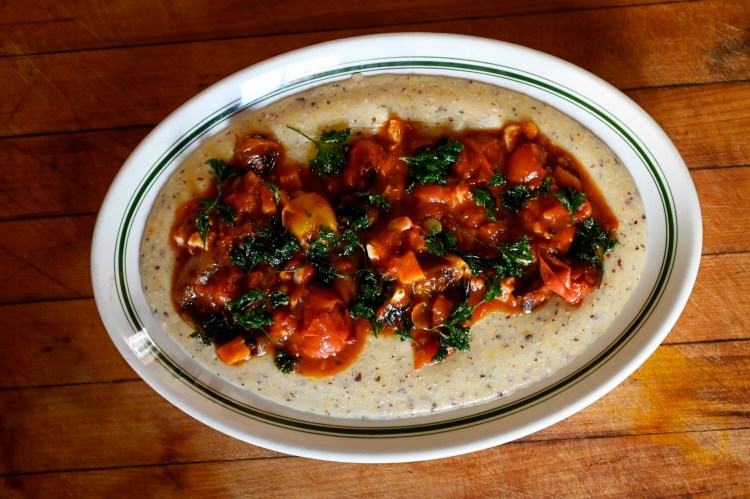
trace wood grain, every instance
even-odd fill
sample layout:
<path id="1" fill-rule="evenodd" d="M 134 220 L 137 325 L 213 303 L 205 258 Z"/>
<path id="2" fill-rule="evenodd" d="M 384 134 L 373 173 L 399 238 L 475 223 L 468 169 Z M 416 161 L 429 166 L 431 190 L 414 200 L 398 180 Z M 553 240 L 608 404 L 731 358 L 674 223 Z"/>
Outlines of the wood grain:
<path id="1" fill-rule="evenodd" d="M 684 310 L 665 342 L 712 341 L 720 341 L 726 339 L 748 339 L 748 311 L 750 311 L 750 297 L 745 290 L 750 289 L 750 253 L 710 255 L 702 258 L 695 285 Z"/>
<path id="2" fill-rule="evenodd" d="M 156 464 L 199 460 L 238 459 L 253 456 L 270 456 L 269 452 L 236 442 L 193 420 L 172 406 L 140 381 L 20 389 L 0 391 L 2 462 L 0 473 L 24 473 L 45 470 L 64 470 Z M 633 375 L 615 390 L 587 409 L 564 421 L 526 438 L 530 441 L 646 434 L 668 434 L 720 429 L 744 429 L 750 422 L 750 380 L 741 374 L 750 361 L 750 341 L 728 341 L 711 343 L 663 346 Z M 147 447 L 128 439 L 112 441 L 112 435 L 126 435 L 132 433 L 148 441 Z M 80 448 L 89 449 L 81 456 Z M 53 453 L 46 452 L 50 448 L 58 449 Z"/>
<path id="3" fill-rule="evenodd" d="M 5 186 L 0 192 L 0 220 L 31 217 L 97 213 L 107 191 L 115 176 L 126 159 L 148 132 L 149 128 L 130 128 L 130 129 L 84 133 L 70 133 L 6 139 L 0 139 L 0 163 L 3 167 Z"/>
<path id="4" fill-rule="evenodd" d="M 355 2 L 344 3 L 333 0 L 317 0 L 314 9 L 301 8 L 297 2 L 282 2 L 271 5 L 233 1 L 220 4 L 207 0 L 192 1 L 189 8 L 179 5 L 158 4 L 147 0 L 125 2 L 92 3 L 79 0 L 63 0 L 50 4 L 42 0 L 28 0 L 6 6 L 0 13 L 1 23 L 10 25 L 0 33 L 0 56 L 152 44 L 330 30 L 406 24 L 418 20 L 423 23 L 445 20 L 485 18 L 544 12 L 553 12 L 661 2 L 658 0 L 551 0 L 530 3 L 524 2 L 507 3 L 482 0 L 460 4 L 446 0 L 416 0 L 406 3 L 394 0 L 382 0 L 374 10 L 370 4 Z"/>
<path id="5" fill-rule="evenodd" d="M 0 303 L 88 297 L 92 296 L 92 289 L 90 279 L 90 248 L 95 218 L 91 216 L 74 217 L 45 218 L 26 221 L 0 222 Z"/>
<path id="6" fill-rule="evenodd" d="M 692 86 L 688 87 L 651 89 L 628 92 L 626 93 L 644 108 L 665 131 L 689 166 L 693 168 L 712 167 L 732 165 L 747 165 L 750 157 L 750 116 L 747 110 L 750 106 L 750 89 L 746 83 L 734 83 L 732 84 Z"/>
<path id="7" fill-rule="evenodd" d="M 373 30 L 350 30 L 135 47 L 0 59 L 0 81 L 6 82 L 6 96 L 0 103 L 0 135 L 7 136 L 156 124 L 201 89 L 242 68 L 286 51 L 337 38 L 386 31 L 431 31 L 461 33 L 505 40 L 542 50 L 584 67 L 620 88 L 706 83 L 747 78 L 750 74 L 750 65 L 744 63 L 742 44 L 746 32 L 734 27 L 735 19 L 750 18 L 750 3 L 707 1 L 694 3 L 670 3 L 632 8 L 599 9 L 568 13 L 454 21 L 445 24 L 409 25 Z M 729 40 L 739 40 L 738 62 L 726 54 L 727 67 L 719 72 L 711 54 Z M 694 25 L 700 14 L 701 35 L 696 37 Z M 657 43 L 660 50 L 650 50 Z M 574 32 L 584 36 L 570 36 Z"/>
<path id="8" fill-rule="evenodd" d="M 141 495 L 159 497 L 189 494 L 196 497 L 245 497 L 249 491 L 260 497 L 284 497 L 327 498 L 372 496 L 379 497 L 558 497 L 563 496 L 578 497 L 708 495 L 739 497 L 745 495 L 750 485 L 747 450 L 750 445 L 750 430 L 720 431 L 684 434 L 514 443 L 461 457 L 416 463 L 375 465 L 345 464 L 293 458 L 191 463 L 145 467 L 106 469 L 3 477 L 1 483 L 12 497 L 59 495 L 62 490 L 71 497 L 90 494 L 97 496 L 127 496 L 137 489 Z M 542 455 L 547 465 L 539 464 Z"/>
<path id="9" fill-rule="evenodd" d="M 750 196 L 750 166 L 747 167 L 697 171 L 691 174 L 696 187 L 702 212 L 704 236 L 703 251 L 709 254 L 748 251 L 747 236 L 750 232 Z M 740 276 L 743 269 L 737 269 Z"/>
<path id="10" fill-rule="evenodd" d="M 0 350 L 0 388 L 44 386 L 53 386 L 139 379 L 134 371 L 128 366 L 111 341 L 101 321 L 93 299 L 26 303 L 0 306 L 0 316 L 5 332 L 3 339 L 4 348 Z"/>
<path id="11" fill-rule="evenodd" d="M 274 456 L 273 452 L 246 444 L 218 432 L 198 422 L 174 407 L 141 381 L 132 381 L 6 391 L 0 391 L 0 427 L 4 430 L 0 436 L 0 474 L 52 470 L 68 470 L 194 461 L 206 461 Z"/>

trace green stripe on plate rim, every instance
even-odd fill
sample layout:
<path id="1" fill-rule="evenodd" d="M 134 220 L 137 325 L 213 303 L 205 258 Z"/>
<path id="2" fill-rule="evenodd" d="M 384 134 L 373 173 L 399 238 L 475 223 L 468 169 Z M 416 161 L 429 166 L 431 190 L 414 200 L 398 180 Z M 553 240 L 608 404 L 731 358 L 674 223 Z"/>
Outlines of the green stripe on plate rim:
<path id="1" fill-rule="evenodd" d="M 305 77 L 292 82 L 250 102 L 243 104 L 237 99 L 203 119 L 172 144 L 151 168 L 131 196 L 120 224 L 114 258 L 116 288 L 121 307 L 134 332 L 143 330 L 142 322 L 134 306 L 127 280 L 125 256 L 130 238 L 131 224 L 141 205 L 145 196 L 156 180 L 182 151 L 224 120 L 248 108 L 256 106 L 281 94 L 285 94 L 312 83 L 321 84 L 328 80 L 356 73 L 379 72 L 387 70 L 436 69 L 460 72 L 460 78 L 467 73 L 487 75 L 528 85 L 564 99 L 593 115 L 624 139 L 645 165 L 659 191 L 666 222 L 666 243 L 658 278 L 648 298 L 636 316 L 617 338 L 591 361 L 563 379 L 515 402 L 465 416 L 435 422 L 375 427 L 311 422 L 267 412 L 237 401 L 205 385 L 186 372 L 152 341 L 148 342 L 149 351 L 166 370 L 200 394 L 228 409 L 260 422 L 307 433 L 350 437 L 385 438 L 423 435 L 461 429 L 505 417 L 536 405 L 579 382 L 592 373 L 625 346 L 650 316 L 663 293 L 674 266 L 677 232 L 671 192 L 655 162 L 633 132 L 625 127 L 602 109 L 571 90 L 541 77 L 504 66 L 462 59 L 424 58 L 418 60 L 390 58 L 386 60 L 362 61 Z"/>

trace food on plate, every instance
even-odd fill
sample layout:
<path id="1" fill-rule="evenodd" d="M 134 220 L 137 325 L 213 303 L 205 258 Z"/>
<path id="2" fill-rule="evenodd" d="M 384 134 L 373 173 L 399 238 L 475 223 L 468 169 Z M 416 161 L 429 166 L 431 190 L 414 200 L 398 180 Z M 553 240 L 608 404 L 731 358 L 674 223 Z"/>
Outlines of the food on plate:
<path id="1" fill-rule="evenodd" d="M 518 93 L 474 81 L 431 76 L 383 75 L 357 77 L 315 88 L 237 117 L 226 131 L 205 141 L 166 183 L 151 214 L 143 242 L 141 268 L 147 298 L 169 334 L 206 367 L 264 397 L 297 409 L 339 416 L 390 417 L 439 411 L 500 398 L 551 374 L 578 356 L 609 327 L 639 279 L 645 248 L 645 221 L 638 193 L 626 170 L 600 140 L 558 111 Z"/>

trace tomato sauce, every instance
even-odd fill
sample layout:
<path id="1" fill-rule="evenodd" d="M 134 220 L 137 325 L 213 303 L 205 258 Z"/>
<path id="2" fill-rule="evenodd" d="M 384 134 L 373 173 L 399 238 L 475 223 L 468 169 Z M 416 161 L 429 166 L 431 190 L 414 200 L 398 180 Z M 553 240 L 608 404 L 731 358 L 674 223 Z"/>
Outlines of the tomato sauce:
<path id="1" fill-rule="evenodd" d="M 417 369 L 469 348 L 470 325 L 490 313 L 518 314 L 531 312 L 557 296 L 577 307 L 601 280 L 601 255 L 614 244 L 610 234 L 617 229 L 617 219 L 587 173 L 568 152 L 552 144 L 532 123 L 511 123 L 498 130 L 473 130 L 443 134 L 394 117 L 377 134 L 349 136 L 349 130 L 325 132 L 316 142 L 317 154 L 309 166 L 289 162 L 277 139 L 253 133 L 239 139 L 231 160 L 210 160 L 217 180 L 203 193 L 177 209 L 171 234 L 178 260 L 172 286 L 174 305 L 185 319 L 195 324 L 197 337 L 216 346 L 218 356 L 226 363 L 238 364 L 260 355 L 274 355 L 278 368 L 311 376 L 328 376 L 351 366 L 371 336 L 395 335 L 412 345 Z M 593 250 L 584 246 L 594 240 Z"/>

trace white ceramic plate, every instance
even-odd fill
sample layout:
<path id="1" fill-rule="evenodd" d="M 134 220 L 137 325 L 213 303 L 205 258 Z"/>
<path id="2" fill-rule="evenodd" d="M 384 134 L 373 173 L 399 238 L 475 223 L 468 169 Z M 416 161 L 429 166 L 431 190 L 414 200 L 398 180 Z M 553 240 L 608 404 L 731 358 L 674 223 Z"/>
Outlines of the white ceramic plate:
<path id="1" fill-rule="evenodd" d="M 183 105 L 155 129 L 131 155 L 116 178 L 106 198 L 96 223 L 92 255 L 92 276 L 97 306 L 113 342 L 130 365 L 151 387 L 182 410 L 214 428 L 252 444 L 287 453 L 321 459 L 360 462 L 396 462 L 444 457 L 491 447 L 530 434 L 575 413 L 598 399 L 631 374 L 658 346 L 674 324 L 691 291 L 699 264 L 702 235 L 700 210 L 694 186 L 679 153 L 656 123 L 628 98 L 607 83 L 569 63 L 526 48 L 490 40 L 452 35 L 420 34 L 394 34 L 347 39 L 314 46 L 271 59 L 226 78 Z M 634 294 L 619 317 L 616 326 L 582 356 L 557 374 L 498 402 L 427 416 L 385 421 L 347 420 L 310 415 L 264 401 L 197 367 L 177 349 L 152 316 L 142 293 L 139 272 L 139 247 L 149 210 L 166 178 L 203 138 L 220 132 L 237 113 L 331 80 L 344 78 L 354 73 L 398 72 L 436 74 L 471 78 L 519 91 L 554 106 L 593 131 L 613 150 L 632 174 L 644 201 L 648 223 L 646 270 Z"/>

